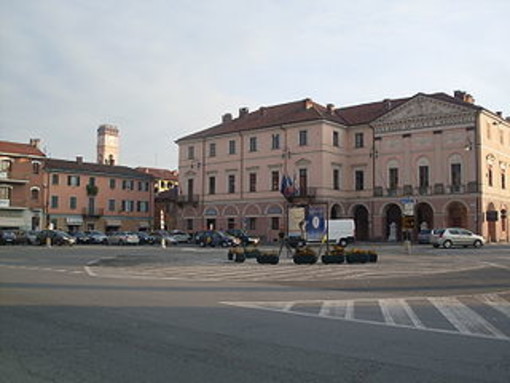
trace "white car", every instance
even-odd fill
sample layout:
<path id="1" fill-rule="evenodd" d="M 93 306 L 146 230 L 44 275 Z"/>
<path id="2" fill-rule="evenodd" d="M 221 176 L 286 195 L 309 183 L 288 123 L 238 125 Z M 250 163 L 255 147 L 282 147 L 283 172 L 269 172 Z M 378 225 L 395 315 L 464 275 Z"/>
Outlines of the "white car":
<path id="1" fill-rule="evenodd" d="M 111 233 L 108 237 L 108 244 L 111 245 L 138 245 L 140 241 L 138 236 L 134 233 L 128 232 L 113 232 L 115 233 Z"/>
<path id="2" fill-rule="evenodd" d="M 456 246 L 460 246 L 465 247 L 472 246 L 478 248 L 485 244 L 485 240 L 482 236 L 475 234 L 467 229 L 459 228 L 447 228 L 443 229 L 439 229 L 433 230 L 430 240 L 432 244 L 436 248 L 441 246 L 445 248 L 450 248 Z"/>

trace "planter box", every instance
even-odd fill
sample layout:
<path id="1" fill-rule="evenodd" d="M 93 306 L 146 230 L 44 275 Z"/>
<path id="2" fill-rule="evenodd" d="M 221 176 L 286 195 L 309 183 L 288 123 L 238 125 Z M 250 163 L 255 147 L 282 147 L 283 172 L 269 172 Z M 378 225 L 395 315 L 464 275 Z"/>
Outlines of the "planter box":
<path id="1" fill-rule="evenodd" d="M 279 257 L 278 255 L 270 254 L 261 254 L 257 256 L 256 259 L 259 264 L 278 264 L 279 262 Z"/>
<path id="2" fill-rule="evenodd" d="M 321 257 L 322 263 L 327 264 L 340 264 L 344 263 L 345 259 L 345 256 L 342 254 L 326 254 Z"/>
<path id="3" fill-rule="evenodd" d="M 351 253 L 345 255 L 346 262 L 349 264 L 360 263 L 364 263 L 368 262 L 368 254 L 362 253 Z"/>
<path id="4" fill-rule="evenodd" d="M 318 258 L 316 255 L 312 254 L 297 254 L 293 256 L 293 260 L 295 264 L 314 264 L 317 262 Z"/>

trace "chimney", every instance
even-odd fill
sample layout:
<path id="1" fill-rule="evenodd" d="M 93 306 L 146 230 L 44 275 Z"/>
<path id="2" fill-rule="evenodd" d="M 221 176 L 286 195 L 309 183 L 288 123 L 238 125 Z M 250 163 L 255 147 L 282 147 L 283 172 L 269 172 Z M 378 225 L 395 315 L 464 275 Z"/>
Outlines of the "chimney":
<path id="1" fill-rule="evenodd" d="M 40 142 L 41 140 L 39 139 L 31 138 L 29 142 L 30 146 L 31 146 L 37 149 L 40 149 Z"/>
<path id="2" fill-rule="evenodd" d="M 303 101 L 304 103 L 304 108 L 308 110 L 309 109 L 313 108 L 313 101 L 309 98 L 308 98 Z"/>
<path id="3" fill-rule="evenodd" d="M 222 117 L 222 123 L 227 123 L 232 121 L 232 114 L 230 113 L 225 113 Z"/>
<path id="4" fill-rule="evenodd" d="M 383 100 L 384 108 L 387 112 L 388 111 L 392 108 L 392 103 L 391 99 L 385 99 Z"/>
<path id="5" fill-rule="evenodd" d="M 241 118 L 245 116 L 249 113 L 249 111 L 248 107 L 241 107 L 243 108 L 239 108 L 239 118 Z"/>
<path id="6" fill-rule="evenodd" d="M 503 118 L 502 111 L 496 111 L 496 114 L 499 116 L 497 117 Z"/>
<path id="7" fill-rule="evenodd" d="M 474 104 L 475 100 L 472 95 L 469 94 L 464 91 L 457 90 L 455 91 L 454 92 L 454 98 L 467 103 Z"/>
<path id="8" fill-rule="evenodd" d="M 333 114 L 335 108 L 334 104 L 330 103 L 328 104 L 327 105 L 327 111 L 331 114 Z"/>
<path id="9" fill-rule="evenodd" d="M 83 157 L 81 156 L 77 156 L 76 159 L 76 163 L 81 164 L 83 164 Z"/>

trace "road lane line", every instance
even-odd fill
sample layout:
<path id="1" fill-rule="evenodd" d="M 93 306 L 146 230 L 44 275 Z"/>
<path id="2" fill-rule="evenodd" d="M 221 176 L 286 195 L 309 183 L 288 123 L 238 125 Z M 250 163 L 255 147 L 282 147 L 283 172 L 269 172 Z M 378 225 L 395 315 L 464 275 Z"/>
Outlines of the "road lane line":
<path id="1" fill-rule="evenodd" d="M 462 303 L 456 298 L 444 297 L 439 298 L 428 298 L 428 301 L 432 303 L 451 324 L 460 332 L 464 334 L 489 335 L 501 339 L 507 339 L 506 335 L 496 328 L 477 313 Z"/>
<path id="2" fill-rule="evenodd" d="M 381 310 L 386 323 L 410 326 L 418 328 L 423 328 L 425 327 L 414 312 L 407 302 L 403 299 L 382 299 L 378 301 L 380 306 Z"/>
<path id="3" fill-rule="evenodd" d="M 510 302 L 509 302 L 499 295 L 495 294 L 484 294 L 478 296 L 479 300 L 505 315 L 510 319 Z"/>

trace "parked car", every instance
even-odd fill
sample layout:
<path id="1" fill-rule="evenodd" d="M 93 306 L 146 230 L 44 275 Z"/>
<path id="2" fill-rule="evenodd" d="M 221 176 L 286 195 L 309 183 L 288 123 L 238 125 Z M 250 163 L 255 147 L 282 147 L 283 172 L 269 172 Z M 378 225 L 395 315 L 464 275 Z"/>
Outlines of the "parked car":
<path id="1" fill-rule="evenodd" d="M 191 236 L 183 231 L 177 230 L 173 230 L 169 232 L 169 235 L 175 239 L 178 243 L 190 243 L 191 239 Z"/>
<path id="2" fill-rule="evenodd" d="M 91 242 L 91 238 L 86 234 L 83 232 L 71 232 L 70 235 L 76 239 L 76 243 L 79 244 L 88 244 Z"/>
<path id="3" fill-rule="evenodd" d="M 34 230 L 24 231 L 24 243 L 28 245 L 39 245 L 39 243 L 38 236 L 40 231 Z"/>
<path id="4" fill-rule="evenodd" d="M 211 231 L 206 231 L 199 237 L 198 242 L 199 246 L 203 247 L 208 246 L 214 247 L 217 246 L 226 247 L 233 246 L 241 242 L 235 241 L 233 237 L 229 236 L 222 232 L 213 230 L 209 230 Z"/>
<path id="5" fill-rule="evenodd" d="M 477 248 L 482 246 L 485 244 L 485 240 L 482 236 L 475 234 L 467 229 L 459 228 L 447 228 L 441 229 L 434 230 L 431 236 L 431 242 L 433 246 L 437 248 L 441 246 L 445 248 L 450 248 L 456 246 L 462 246 L 464 247 L 473 246 Z"/>
<path id="6" fill-rule="evenodd" d="M 94 230 L 90 231 L 85 231 L 85 233 L 89 238 L 90 239 L 89 243 L 94 244 L 107 244 L 108 242 L 108 237 L 102 232 L 97 230 Z"/>
<path id="7" fill-rule="evenodd" d="M 52 245 L 62 246 L 63 245 L 67 245 L 72 246 L 76 243 L 76 239 L 65 232 L 58 230 L 43 230 L 39 232 L 37 240 L 40 245 L 46 244 L 49 237 Z"/>
<path id="8" fill-rule="evenodd" d="M 177 245 L 178 243 L 176 239 L 170 235 L 167 231 L 163 230 L 159 230 L 151 233 L 151 236 L 154 237 L 155 243 L 156 244 L 161 244 L 163 240 L 165 241 L 165 245 L 169 246 L 170 245 Z"/>
<path id="9" fill-rule="evenodd" d="M 241 241 L 241 245 L 245 246 L 248 245 L 258 245 L 260 242 L 260 238 L 256 236 L 250 235 L 245 231 L 241 229 L 230 229 L 225 232 L 225 233 L 239 239 Z"/>
<path id="10" fill-rule="evenodd" d="M 139 238 L 135 233 L 124 231 L 121 231 L 117 232 L 113 232 L 108 235 L 108 244 L 111 245 L 138 245 L 140 242 Z"/>
<path id="11" fill-rule="evenodd" d="M 432 230 L 428 229 L 423 229 L 418 232 L 417 239 L 418 244 L 430 244 L 431 238 Z"/>
<path id="12" fill-rule="evenodd" d="M 0 245 L 12 245 L 16 244 L 17 238 L 15 232 L 11 230 L 0 230 Z"/>
<path id="13" fill-rule="evenodd" d="M 138 237 L 139 239 L 139 243 L 142 245 L 148 244 L 151 245 L 155 243 L 155 237 L 146 232 L 142 231 L 139 231 L 135 233 Z"/>

